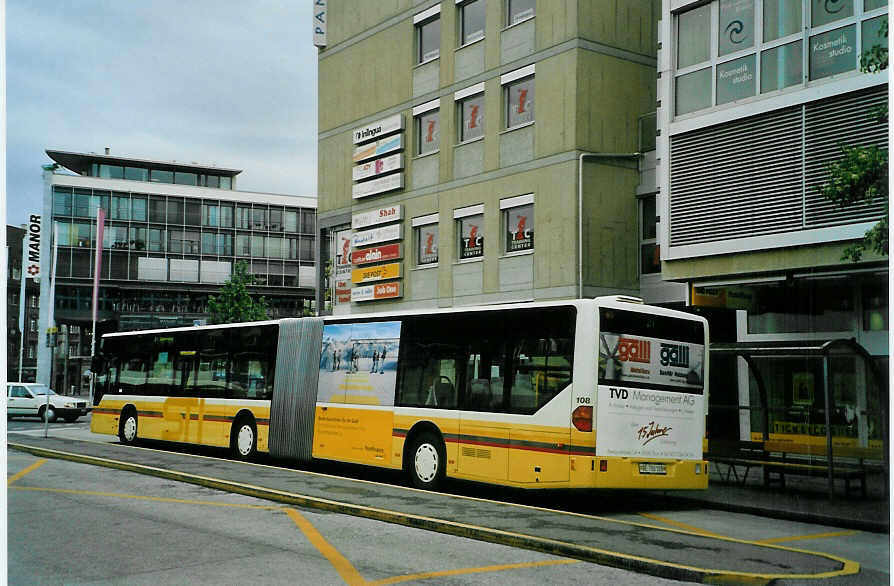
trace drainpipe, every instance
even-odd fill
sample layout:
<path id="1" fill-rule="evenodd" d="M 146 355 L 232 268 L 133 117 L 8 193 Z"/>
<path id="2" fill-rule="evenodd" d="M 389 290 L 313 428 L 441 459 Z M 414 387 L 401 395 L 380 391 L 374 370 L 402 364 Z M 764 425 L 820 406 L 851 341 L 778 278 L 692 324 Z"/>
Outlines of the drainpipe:
<path id="1" fill-rule="evenodd" d="M 642 156 L 642 152 L 624 153 L 605 153 L 581 152 L 579 155 L 579 174 L 578 197 L 578 298 L 583 299 L 583 219 L 582 215 L 583 207 L 583 160 L 585 157 L 594 158 L 633 158 L 638 159 Z"/>

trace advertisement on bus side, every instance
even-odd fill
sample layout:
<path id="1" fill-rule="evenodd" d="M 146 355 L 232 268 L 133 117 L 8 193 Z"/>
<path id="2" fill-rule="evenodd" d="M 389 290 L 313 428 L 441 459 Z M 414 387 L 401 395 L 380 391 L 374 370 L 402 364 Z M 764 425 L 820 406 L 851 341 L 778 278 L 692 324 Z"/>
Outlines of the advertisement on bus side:
<path id="1" fill-rule="evenodd" d="M 344 403 L 393 406 L 394 400 L 398 352 L 399 348 L 401 321 L 387 322 L 328 324 L 324 326 L 317 401 L 325 403 Z"/>
<path id="2" fill-rule="evenodd" d="M 638 383 L 632 386 L 653 385 L 676 388 L 700 393 L 704 383 L 704 345 L 671 340 L 606 332 L 600 333 L 599 348 L 599 383 L 613 384 Z"/>

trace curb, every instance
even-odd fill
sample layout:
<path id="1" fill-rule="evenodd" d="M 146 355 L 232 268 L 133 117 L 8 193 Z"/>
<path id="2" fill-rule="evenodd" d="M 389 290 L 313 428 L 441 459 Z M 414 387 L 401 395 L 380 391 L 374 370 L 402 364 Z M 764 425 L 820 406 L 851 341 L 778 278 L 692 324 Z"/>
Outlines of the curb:
<path id="1" fill-rule="evenodd" d="M 705 508 L 730 512 L 749 514 L 776 519 L 822 525 L 826 525 L 875 533 L 890 534 L 890 525 L 886 522 L 861 519 L 834 517 L 820 514 L 769 508 L 752 505 L 706 500 L 685 496 L 664 494 L 668 500 L 682 504 L 695 505 Z"/>
<path id="2" fill-rule="evenodd" d="M 859 572 L 859 565 L 828 554 L 813 554 L 841 563 L 841 568 L 836 571 L 812 575 L 764 574 L 704 569 L 667 562 L 544 538 L 500 530 L 348 503 L 315 497 L 138 464 L 7 442 L 9 448 L 39 456 L 132 472 L 301 507 L 349 515 L 466 538 L 560 556 L 669 579 L 708 584 L 731 584 L 764 585 L 784 578 L 817 579 L 853 574 Z M 764 547 L 788 548 L 758 544 Z"/>

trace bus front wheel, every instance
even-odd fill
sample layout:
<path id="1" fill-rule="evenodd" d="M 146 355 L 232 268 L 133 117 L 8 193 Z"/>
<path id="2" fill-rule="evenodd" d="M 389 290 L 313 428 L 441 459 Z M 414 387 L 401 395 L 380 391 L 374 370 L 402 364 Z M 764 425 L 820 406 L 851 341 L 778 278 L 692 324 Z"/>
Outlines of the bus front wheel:
<path id="1" fill-rule="evenodd" d="M 446 458 L 443 443 L 435 433 L 426 431 L 415 436 L 408 454 L 409 460 L 407 467 L 411 481 L 414 487 L 427 490 L 436 490 L 442 485 L 446 467 Z"/>
<path id="2" fill-rule="evenodd" d="M 256 453 L 257 443 L 257 434 L 256 427 L 253 421 L 247 417 L 243 417 L 234 425 L 231 436 L 231 450 L 235 458 L 240 460 L 247 461 L 252 459 Z"/>

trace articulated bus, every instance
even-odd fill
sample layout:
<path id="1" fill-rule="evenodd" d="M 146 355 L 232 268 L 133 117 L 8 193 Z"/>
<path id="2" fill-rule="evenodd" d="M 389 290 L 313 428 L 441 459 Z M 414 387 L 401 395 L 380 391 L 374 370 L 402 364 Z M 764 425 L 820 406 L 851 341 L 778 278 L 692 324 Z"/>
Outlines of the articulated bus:
<path id="1" fill-rule="evenodd" d="M 617 297 L 439 310 L 309 318 L 108 334 L 102 337 L 93 432 L 117 435 L 125 445 L 143 438 L 225 447 L 239 459 L 251 459 L 258 451 L 293 462 L 323 459 L 404 470 L 415 487 L 434 489 L 447 477 L 525 488 L 706 489 L 709 474 L 702 454 L 708 398 L 708 325 L 702 317 L 643 304 L 637 298 Z"/>

